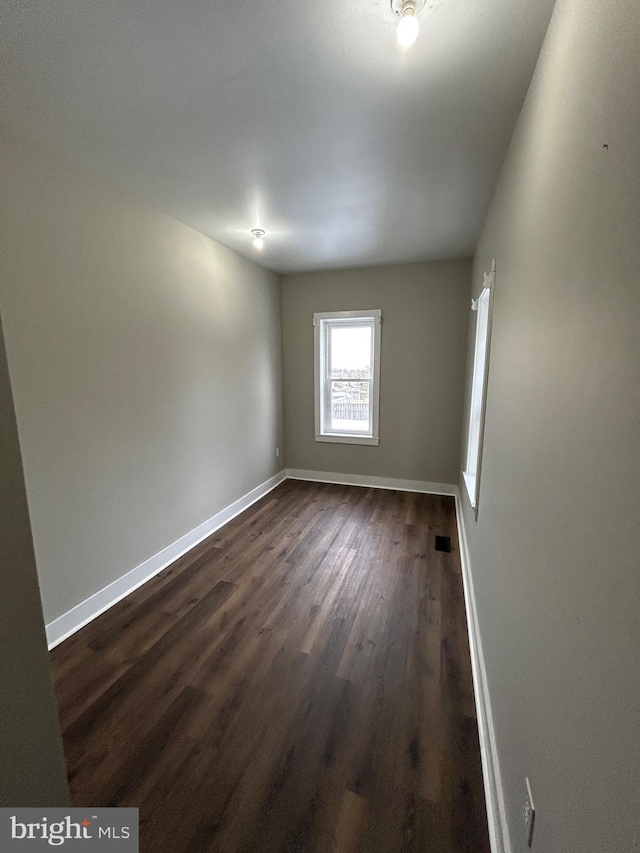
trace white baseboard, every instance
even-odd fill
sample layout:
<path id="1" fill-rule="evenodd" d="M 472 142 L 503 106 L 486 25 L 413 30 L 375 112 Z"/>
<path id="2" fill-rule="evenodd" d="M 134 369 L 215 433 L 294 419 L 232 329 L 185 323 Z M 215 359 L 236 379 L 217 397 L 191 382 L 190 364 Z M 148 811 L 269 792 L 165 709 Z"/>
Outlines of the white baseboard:
<path id="1" fill-rule="evenodd" d="M 343 474 L 287 468 L 285 472 L 287 478 L 292 479 L 334 484 L 360 486 L 375 488 L 455 496 L 458 490 L 455 485 L 431 482 L 390 478 L 365 475 Z"/>
<path id="2" fill-rule="evenodd" d="M 486 672 L 479 628 L 472 572 L 467 538 L 463 515 L 461 509 L 461 495 L 456 486 L 455 500 L 466 611 L 480 746 L 490 842 L 492 853 L 511 853 L 511 847 L 504 800 Z"/>
<path id="3" fill-rule="evenodd" d="M 246 494 L 156 554 L 46 625 L 46 632 L 49 649 L 53 648 L 167 567 L 180 557 L 284 481 L 286 474 L 283 470 Z"/>

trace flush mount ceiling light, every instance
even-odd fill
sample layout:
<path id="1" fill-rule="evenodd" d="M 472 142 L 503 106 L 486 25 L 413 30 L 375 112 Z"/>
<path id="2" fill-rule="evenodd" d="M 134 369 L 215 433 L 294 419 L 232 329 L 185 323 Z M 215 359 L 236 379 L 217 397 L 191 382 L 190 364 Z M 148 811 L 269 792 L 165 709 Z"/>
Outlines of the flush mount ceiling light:
<path id="1" fill-rule="evenodd" d="M 265 234 L 265 231 L 261 229 L 252 229 L 251 232 L 254 238 L 252 242 L 255 248 L 259 250 L 263 249 L 264 243 L 263 238 Z"/>
<path id="2" fill-rule="evenodd" d="M 417 38 L 419 31 L 419 23 L 417 19 L 417 15 L 424 5 L 424 0 L 391 0 L 391 8 L 394 15 L 399 19 L 396 30 L 397 40 L 402 47 L 406 48 L 412 45 Z"/>

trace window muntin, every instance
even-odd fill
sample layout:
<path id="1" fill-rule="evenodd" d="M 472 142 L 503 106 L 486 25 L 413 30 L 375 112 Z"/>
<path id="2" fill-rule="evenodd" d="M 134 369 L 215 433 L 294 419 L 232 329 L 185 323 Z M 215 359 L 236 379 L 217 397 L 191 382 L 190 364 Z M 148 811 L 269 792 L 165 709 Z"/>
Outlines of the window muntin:
<path id="1" fill-rule="evenodd" d="M 316 440 L 352 443 L 378 444 L 379 355 L 381 310 L 324 313 L 314 315 L 315 334 L 316 398 Z"/>

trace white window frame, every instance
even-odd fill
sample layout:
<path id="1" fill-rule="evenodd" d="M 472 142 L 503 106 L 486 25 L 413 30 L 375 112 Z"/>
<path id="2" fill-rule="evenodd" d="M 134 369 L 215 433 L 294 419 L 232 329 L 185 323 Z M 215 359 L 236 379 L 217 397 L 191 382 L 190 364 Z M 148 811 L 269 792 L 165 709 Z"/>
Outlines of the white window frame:
<path id="1" fill-rule="evenodd" d="M 315 419 L 315 441 L 320 442 L 369 445 L 379 445 L 380 354 L 380 348 L 382 313 L 380 309 L 370 310 L 314 313 L 314 397 Z M 373 322 L 373 344 L 372 363 L 373 375 L 371 379 L 370 398 L 370 429 L 366 434 L 351 432 L 336 432 L 327 428 L 325 418 L 329 410 L 330 390 L 330 379 L 328 375 L 328 349 L 327 345 L 328 329 L 333 325 L 351 325 L 354 321 Z"/>
<path id="2" fill-rule="evenodd" d="M 483 288 L 478 298 L 472 301 L 472 309 L 476 315 L 476 326 L 474 356 L 469 413 L 465 467 L 463 471 L 463 477 L 474 514 L 477 518 L 484 433 L 492 321 L 493 295 L 495 280 L 495 258 L 490 273 L 484 275 Z"/>

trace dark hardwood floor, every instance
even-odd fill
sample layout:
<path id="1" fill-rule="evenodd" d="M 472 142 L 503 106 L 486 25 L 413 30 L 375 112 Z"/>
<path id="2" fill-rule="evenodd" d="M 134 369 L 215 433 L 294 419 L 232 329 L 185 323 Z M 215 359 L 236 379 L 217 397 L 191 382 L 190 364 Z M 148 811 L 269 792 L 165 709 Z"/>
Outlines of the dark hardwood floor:
<path id="1" fill-rule="evenodd" d="M 169 568 L 55 649 L 52 656 L 73 801 L 78 806 L 139 806 L 143 853 L 207 851 L 214 853 L 489 853 L 453 498 L 288 480 Z M 434 535 L 451 536 L 452 554 L 434 551 Z"/>

